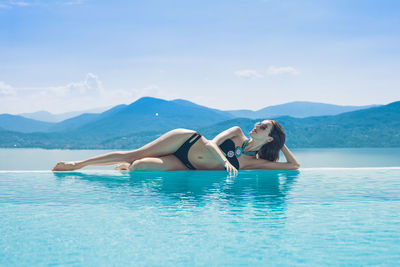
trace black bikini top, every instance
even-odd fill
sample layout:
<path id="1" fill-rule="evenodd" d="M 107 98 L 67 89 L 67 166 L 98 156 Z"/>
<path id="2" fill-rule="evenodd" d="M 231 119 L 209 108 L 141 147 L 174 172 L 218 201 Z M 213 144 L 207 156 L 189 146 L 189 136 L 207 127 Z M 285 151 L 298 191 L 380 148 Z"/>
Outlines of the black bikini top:
<path id="1" fill-rule="evenodd" d="M 255 151 L 248 151 L 250 152 L 244 151 L 249 141 L 250 140 L 246 140 L 243 144 L 242 147 L 237 146 L 236 148 L 234 143 L 231 139 L 227 139 L 220 145 L 219 146 L 221 149 L 225 154 L 228 160 L 235 168 L 239 170 L 239 162 L 237 158 L 238 157 L 239 157 L 243 154 L 253 156 L 254 156 L 258 153 Z"/>

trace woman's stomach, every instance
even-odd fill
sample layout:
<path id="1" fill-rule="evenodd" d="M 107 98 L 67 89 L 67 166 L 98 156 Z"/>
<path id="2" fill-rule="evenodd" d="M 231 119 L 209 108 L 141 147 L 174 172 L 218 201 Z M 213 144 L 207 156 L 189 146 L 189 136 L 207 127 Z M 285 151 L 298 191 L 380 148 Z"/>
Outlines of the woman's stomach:
<path id="1" fill-rule="evenodd" d="M 189 151 L 188 156 L 189 161 L 190 161 L 195 168 L 199 170 L 223 170 L 224 168 L 223 164 L 214 156 L 212 152 L 208 150 L 204 143 L 199 140 L 199 142 L 197 142 L 193 145 Z"/>

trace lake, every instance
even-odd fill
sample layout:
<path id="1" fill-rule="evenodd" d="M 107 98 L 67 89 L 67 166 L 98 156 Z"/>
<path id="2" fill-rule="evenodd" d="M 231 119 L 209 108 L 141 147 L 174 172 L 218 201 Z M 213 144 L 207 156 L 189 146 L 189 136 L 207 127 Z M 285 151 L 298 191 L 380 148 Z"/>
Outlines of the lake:
<path id="1" fill-rule="evenodd" d="M 101 169 L 94 167 L 77 172 L 53 173 L 48 171 L 56 161 L 81 159 L 106 151 L 71 151 L 30 149 L 0 150 L 1 159 L 0 182 L 0 266 L 33 266 L 56 265 L 91 266 L 124 266 L 128 265 L 151 266 L 276 266 L 367 265 L 396 266 L 400 264 L 400 149 L 302 149 L 293 151 L 303 167 L 298 171 L 240 171 L 238 176 L 230 177 L 223 171 L 136 172 L 124 173 L 113 171 L 111 166 Z"/>

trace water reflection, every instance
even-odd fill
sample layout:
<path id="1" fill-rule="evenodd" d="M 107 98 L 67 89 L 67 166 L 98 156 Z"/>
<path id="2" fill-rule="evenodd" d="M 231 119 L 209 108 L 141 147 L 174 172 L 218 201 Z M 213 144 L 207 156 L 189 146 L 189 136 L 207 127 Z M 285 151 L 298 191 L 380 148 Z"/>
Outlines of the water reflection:
<path id="1" fill-rule="evenodd" d="M 131 202 L 138 197 L 151 197 L 159 204 L 168 206 L 173 205 L 180 201 L 181 205 L 200 206 L 206 205 L 211 201 L 217 201 L 238 209 L 246 206 L 250 203 L 255 208 L 267 208 L 273 210 L 282 210 L 285 206 L 285 201 L 299 174 L 299 171 L 241 171 L 237 177 L 227 178 L 226 173 L 221 171 L 181 171 L 177 172 L 147 172 L 117 173 L 113 174 L 73 172 L 69 173 L 54 173 L 60 182 L 77 178 L 92 187 L 94 186 L 102 188 L 102 193 L 111 194 L 122 199 L 132 196 Z"/>

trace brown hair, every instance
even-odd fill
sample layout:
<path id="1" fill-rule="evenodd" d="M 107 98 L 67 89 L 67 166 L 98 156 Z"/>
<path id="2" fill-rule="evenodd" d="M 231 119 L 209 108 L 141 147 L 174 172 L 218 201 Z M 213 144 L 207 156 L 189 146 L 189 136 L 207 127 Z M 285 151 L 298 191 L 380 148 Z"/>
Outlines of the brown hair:
<path id="1" fill-rule="evenodd" d="M 279 158 L 279 154 L 285 142 L 286 135 L 284 130 L 282 126 L 277 122 L 273 120 L 271 120 L 273 126 L 269 135 L 269 136 L 273 138 L 273 141 L 267 143 L 262 146 L 258 152 L 259 158 L 265 159 L 271 161 L 277 161 Z"/>

